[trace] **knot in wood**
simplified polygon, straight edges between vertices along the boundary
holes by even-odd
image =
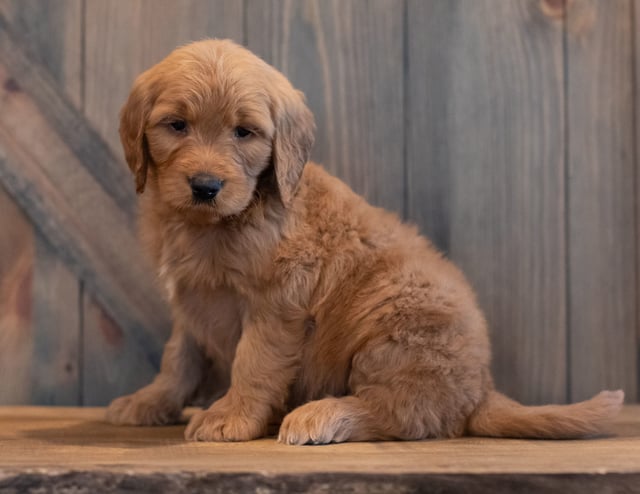
[[[563,18],[568,7],[569,7],[572,0],[540,0],[540,6],[541,10],[545,16],[555,19],[561,19]]]

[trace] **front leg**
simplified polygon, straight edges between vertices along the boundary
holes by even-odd
[[[163,425],[177,422],[187,401],[194,392],[200,380],[204,365],[204,358],[196,343],[190,335],[178,327],[174,327],[172,334],[164,349],[160,371],[152,383],[132,394],[115,399],[109,406],[106,413],[106,420],[116,425]]]
[[[298,368],[304,334],[302,321],[284,323],[276,317],[262,315],[246,318],[233,362],[230,387],[227,393],[209,408],[193,416],[185,431],[186,439],[196,441],[245,441],[264,436],[267,432],[267,427],[275,411],[282,411],[286,403],[288,390]]]

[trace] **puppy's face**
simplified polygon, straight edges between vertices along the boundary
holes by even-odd
[[[247,209],[255,196],[260,174],[274,173],[281,202],[287,206],[294,193],[313,142],[313,119],[300,93],[294,90],[281,74],[243,48],[228,41],[206,40],[180,48],[138,78],[121,114],[120,134],[128,163],[136,178],[137,189],[141,194],[149,184],[158,192],[154,198],[183,216],[185,220],[197,223],[214,223],[223,218],[236,215]]]
[[[253,197],[259,175],[270,165],[275,127],[271,118],[266,95],[258,96],[255,89],[240,81],[226,88],[220,79],[225,76],[210,72],[186,80],[177,75],[161,77],[162,87],[146,122],[145,138],[159,199],[196,222],[208,222],[239,213],[246,209]]]

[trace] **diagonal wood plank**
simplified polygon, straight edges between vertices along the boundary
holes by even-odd
[[[103,372],[110,376],[124,374],[123,378],[135,385],[150,378],[155,368],[144,355],[130,334],[121,330],[84,286],[60,261],[54,249],[40,233],[36,238],[36,257],[34,265],[31,331],[27,332],[31,338],[33,354],[24,358],[23,366],[31,370],[30,397],[23,400],[41,404],[93,404],[95,395],[112,397],[123,392],[111,388],[109,378],[99,382],[93,378],[95,373]],[[85,30],[85,6],[83,0],[51,0],[45,9],[39,0],[0,0],[0,10],[19,36],[19,41],[32,60],[46,70],[77,109],[82,110],[84,106]],[[113,338],[93,338],[96,328],[109,328],[120,335],[116,342],[130,350],[124,353],[129,357],[113,365],[103,365],[102,357],[111,353]],[[101,347],[95,348],[90,344],[97,340]],[[110,325],[95,323],[110,320]],[[117,119],[111,124],[117,128]],[[86,299],[92,302],[85,306]]]
[[[430,1],[410,0],[408,4],[408,143],[409,217],[414,218],[435,243],[462,267],[476,289],[490,326],[494,351],[493,368],[498,388],[527,403],[562,402],[567,399],[564,219],[562,14],[543,9],[549,1],[451,0]]]
[[[51,129],[67,144],[77,160],[93,177],[94,181],[104,189],[114,200],[117,206],[126,213],[124,225],[132,227],[136,209],[136,201],[135,194],[128,171],[110,150],[108,146],[59,87],[48,71],[37,62],[39,56],[28,52],[28,45],[0,12],[0,62],[4,65],[11,80],[16,81],[21,90],[29,94],[39,111],[48,122]]]
[[[35,237],[35,259],[33,264],[30,329],[24,332],[31,340],[32,354],[22,356],[22,365],[30,370],[31,380],[25,401],[36,404],[80,404],[80,369],[81,354],[79,346],[82,332],[78,292],[79,281],[60,260],[56,250],[39,233]],[[0,11],[20,35],[20,42],[27,45],[29,54],[52,76],[58,87],[78,108],[81,104],[82,88],[81,68],[82,64],[83,7],[82,0],[52,0],[49,4],[50,8],[42,9],[42,3],[37,0],[0,0]],[[4,328],[10,331],[18,328]]]
[[[47,120],[33,100],[21,90],[4,66],[0,63],[0,96],[4,111],[0,113],[0,145],[4,148],[5,156],[0,162],[0,179],[38,228],[72,268],[76,275],[83,279],[122,328],[134,335],[152,362],[158,363],[161,350],[160,340],[167,336],[169,316],[166,307],[159,297],[149,265],[141,254],[135,235],[128,229],[129,217],[118,206],[117,200],[106,194]],[[21,115],[20,125],[16,125],[12,115]]]
[[[629,401],[636,401],[638,380],[636,309],[635,259],[637,254],[635,232],[633,139],[632,13],[630,0],[574,0],[567,13],[569,183],[570,327],[571,398],[578,401],[604,388],[624,388]]]
[[[45,6],[41,0],[0,0],[0,13],[11,26],[14,33],[19,35],[20,43],[38,65],[46,69],[64,93],[79,110],[82,106],[82,82],[83,6],[84,0],[48,0]]]

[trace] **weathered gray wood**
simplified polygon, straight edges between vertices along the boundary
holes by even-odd
[[[316,144],[312,157],[341,178],[376,205],[403,213],[404,180],[403,129],[403,3],[383,0],[323,1],[310,0],[293,2],[247,0],[247,46],[281,70],[306,96],[318,126]]]
[[[163,58],[179,45],[207,37],[230,38],[242,43],[243,33],[243,2],[235,0],[183,0],[178,4],[171,0],[137,0],[133,2],[123,2],[119,0],[108,0],[96,2],[86,2],[86,56],[85,79],[86,89],[85,112],[90,122],[118,156],[122,155],[118,132],[118,113],[125,101],[135,77]]]
[[[409,0],[407,20],[408,31],[407,116],[408,195],[409,216],[462,268],[476,289],[489,323],[494,351],[494,373],[498,388],[527,403],[566,401],[567,380],[566,353],[564,177],[562,22],[537,0],[512,2],[503,0],[435,1]]]
[[[128,218],[111,197],[107,195],[54,131],[31,99],[11,84],[4,83],[0,92],[5,111],[0,112],[0,146],[4,147],[8,159],[0,161],[0,178],[12,195],[73,270],[76,275],[83,279],[120,325],[132,334],[145,350],[148,357],[157,364],[161,349],[160,341],[168,334],[168,312],[154,284],[152,270],[139,251],[137,239],[127,227]],[[0,82],[9,80],[6,70],[0,63]],[[20,115],[20,125],[16,126],[11,115]]]
[[[63,373],[53,377],[66,386],[78,377],[86,378],[80,390],[88,403],[100,404],[147,381],[156,365],[167,325],[164,303],[158,301],[148,273],[133,234],[135,193],[117,141],[117,113],[135,76],[181,43],[206,36],[230,37],[242,41],[285,72],[305,92],[320,124],[314,157],[378,205],[406,213],[463,268],[476,287],[492,328],[498,387],[527,402],[564,401],[567,386],[576,400],[605,387],[624,387],[630,401],[640,397],[639,355],[640,351],[640,199],[640,97],[635,96],[635,163],[633,101],[640,79],[640,6],[637,0],[575,0],[567,4],[567,81],[563,77],[563,2],[552,0],[408,0],[406,13],[401,0],[204,1],[168,1],[0,0],[0,148],[5,147],[9,158],[0,160],[0,174],[52,247],[34,263],[34,241],[27,220],[15,228],[12,202],[0,200],[0,374],[13,377],[0,383],[0,403],[25,402],[41,392],[31,386],[31,379],[50,368],[59,369],[56,351],[31,365],[32,353],[41,354],[43,325],[32,327],[32,311],[41,322],[50,309],[62,320],[52,344],[67,342],[66,361],[72,360],[74,312],[60,313],[76,292],[87,326],[82,374],[65,383]],[[87,278],[81,297],[77,286],[52,294],[50,286],[73,286],[59,259],[69,264],[73,275]],[[566,340],[566,325],[571,327],[570,347]],[[635,89],[632,81],[635,38]]]
[[[640,297],[640,34],[640,3],[636,0],[632,9],[634,12],[633,28],[635,44],[634,50],[635,58],[634,90],[635,104],[635,114],[634,118],[636,134],[634,151],[635,159],[635,169],[636,181],[635,192],[636,214],[634,223],[636,232],[636,282],[635,286],[636,294],[636,364],[638,367],[637,378],[636,401],[640,401],[640,301],[638,300]]]
[[[39,54],[29,52],[22,35],[15,30],[0,11],[0,62],[5,66],[7,73],[5,80],[7,87],[27,92],[48,122],[52,130],[64,140],[84,168],[93,175],[93,180],[107,192],[114,200],[115,204],[126,213],[124,225],[131,227],[136,210],[134,189],[129,172],[123,164],[115,158],[105,143],[64,93],[60,85],[45,68],[38,63]]]
[[[36,246],[33,270],[32,317],[29,334],[32,340],[33,352],[26,357],[22,365],[30,369],[31,378],[29,402],[43,404],[79,404],[79,362],[80,322],[78,298],[78,281],[60,260],[55,251],[41,235],[37,235],[35,241]],[[20,48],[29,53],[32,61],[46,70],[57,84],[57,89],[78,107],[81,103],[82,87],[81,75],[82,31],[82,5],[80,0],[53,0],[50,4],[51,9],[43,9],[41,2],[30,0],[12,0],[1,2],[0,11],[11,24],[13,31],[20,34]]]
[[[158,370],[156,366],[145,357],[144,351],[130,333],[122,329],[118,324],[89,293],[85,292],[82,297],[84,337],[83,344],[83,388],[82,393],[83,405],[94,406],[102,406],[107,404],[115,397],[130,393],[151,382]]]
[[[10,23],[12,31],[19,34],[21,47],[32,56],[37,64],[45,68],[76,107],[81,109],[82,99],[82,37],[83,33],[82,0],[48,0],[45,9],[41,0],[0,0],[0,12]]]
[[[32,338],[30,330],[32,319],[32,277],[34,257],[34,237],[31,224],[0,185],[0,272],[0,377],[0,404],[23,404],[29,402],[31,390],[31,372],[30,359],[32,351]],[[0,161],[3,156],[0,149]]]
[[[630,401],[637,399],[638,378],[636,312],[638,301],[635,280],[636,248],[634,198],[634,163],[632,45],[632,21],[631,2],[627,0],[575,0],[568,12],[568,54],[569,232],[570,286],[570,331],[571,399],[582,399],[603,388],[624,388]]]
[[[43,236],[36,235],[35,261],[33,273],[33,311],[32,328],[33,352],[30,362],[24,362],[31,367],[31,403],[43,405],[80,405],[80,391],[81,327],[79,285],[77,278],[72,274]]]

